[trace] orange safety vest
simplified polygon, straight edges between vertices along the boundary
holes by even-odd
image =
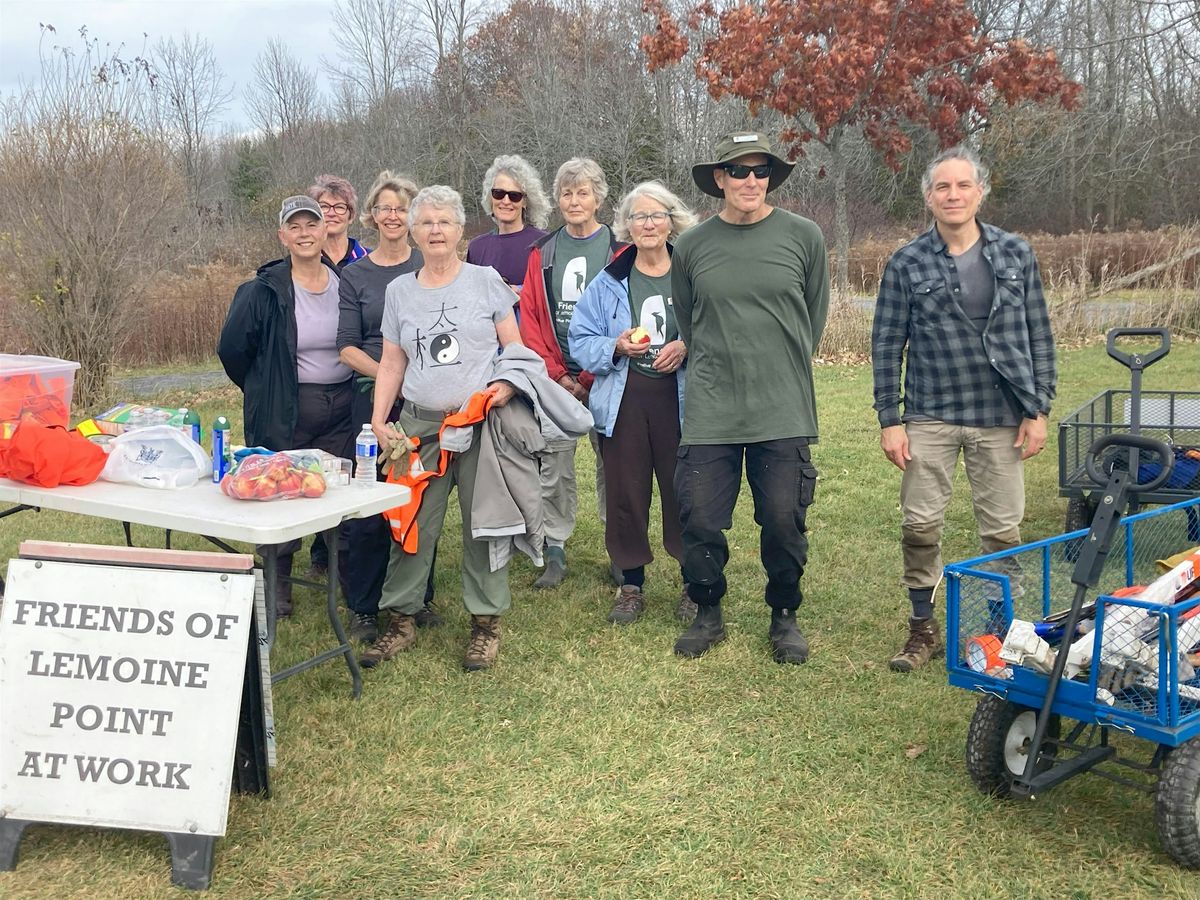
[[[416,519],[424,491],[430,480],[444,475],[453,453],[442,448],[436,471],[423,469],[419,464],[419,446],[410,452],[407,466],[401,471],[393,464],[386,478],[388,483],[405,485],[411,489],[411,497],[407,504],[386,511],[382,514],[390,526],[393,538],[407,554],[416,554],[418,546],[418,531]],[[462,410],[446,416],[439,430],[439,441],[444,430],[448,427],[470,426],[483,421],[494,402],[494,394],[487,392],[478,392],[471,396]]]

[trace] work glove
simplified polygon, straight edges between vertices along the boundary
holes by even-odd
[[[412,451],[416,450],[420,443],[418,439],[408,437],[398,425],[394,425],[397,436],[385,448],[381,448],[382,467],[385,477],[399,476],[408,472],[409,460]]]

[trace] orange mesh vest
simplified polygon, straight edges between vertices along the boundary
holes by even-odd
[[[416,518],[425,488],[431,479],[444,475],[453,453],[444,449],[440,450],[436,471],[430,470],[414,471],[414,462],[419,461],[419,447],[410,452],[408,463],[400,473],[394,464],[388,474],[386,482],[410,487],[411,497],[407,504],[386,511],[382,514],[390,526],[393,539],[408,553],[415,554],[418,547],[418,531]],[[446,427],[470,426],[483,421],[494,400],[494,395],[486,392],[479,392],[472,395],[463,409],[445,417],[439,429],[439,440]]]

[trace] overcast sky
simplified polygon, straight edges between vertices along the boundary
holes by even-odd
[[[79,47],[78,29],[85,25],[92,36],[115,47],[124,44],[124,55],[135,56],[152,47],[160,38],[181,37],[185,31],[206,39],[211,44],[228,83],[232,81],[235,93],[225,114],[225,124],[238,129],[247,122],[242,109],[242,93],[251,76],[254,59],[272,37],[282,39],[296,56],[319,69],[319,56],[334,57],[328,35],[333,0],[0,0],[0,95],[9,96],[22,84],[38,80],[40,23],[53,25],[57,32],[46,37],[52,44]]]

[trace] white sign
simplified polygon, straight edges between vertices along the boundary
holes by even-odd
[[[16,559],[9,561],[7,590],[0,613],[0,814],[17,819],[219,836],[225,833],[237,724],[255,585],[254,575],[141,568]]]

